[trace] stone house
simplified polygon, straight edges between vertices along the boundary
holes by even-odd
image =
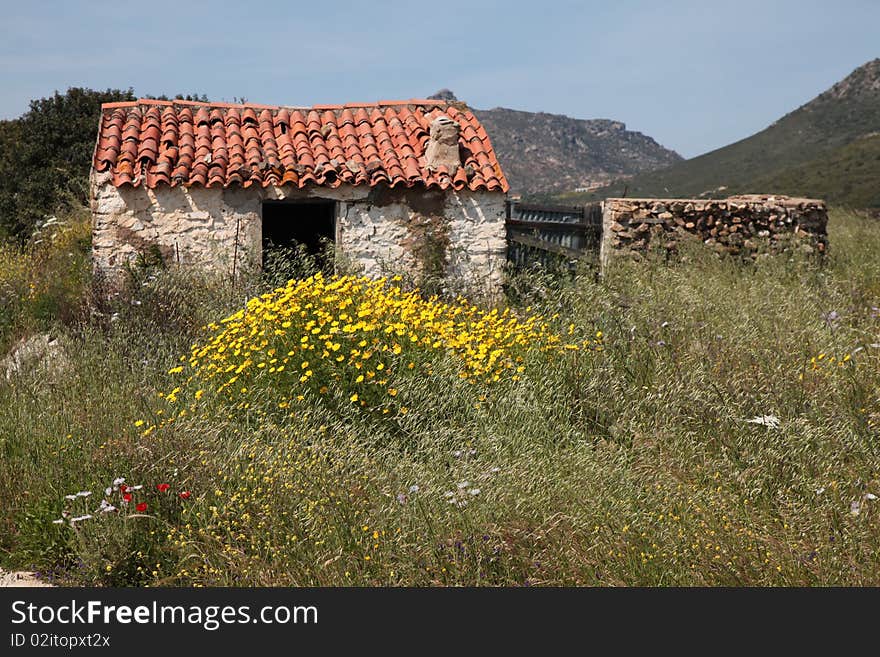
[[[505,257],[505,202],[508,185],[487,134],[472,112],[462,103],[433,100],[383,101],[374,104],[318,105],[309,108],[179,101],[141,100],[103,105],[90,182],[93,223],[93,262],[96,275],[113,285],[121,282],[130,263],[146,253],[159,254],[165,263],[200,267],[230,276],[260,267],[267,250],[297,241],[316,251],[323,239],[333,242],[346,260],[369,276],[398,271],[454,277],[459,285],[493,292],[499,289]]]

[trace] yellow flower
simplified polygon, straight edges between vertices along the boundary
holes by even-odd
[[[196,390],[189,399],[199,400],[209,386],[222,398],[250,394],[252,398],[234,400],[236,410],[254,408],[259,414],[262,390],[270,390],[274,397],[266,400],[275,408],[295,397],[300,401],[309,388],[325,393],[329,386],[343,387],[345,382],[384,386],[403,369],[417,370],[421,376],[431,376],[436,356],[449,354],[459,365],[461,378],[468,382],[516,382],[525,368],[524,354],[530,350],[557,353],[592,346],[587,340],[578,345],[565,344],[542,318],[532,315],[521,318],[509,309],[483,310],[462,298],[448,302],[420,296],[417,291],[404,291],[387,279],[371,280],[365,277],[315,275],[303,280],[292,280],[282,287],[249,300],[245,308],[207,326],[208,338],[181,359],[190,366],[191,378],[163,397],[168,404],[176,404],[189,395],[180,388]],[[302,370],[297,380],[272,385],[255,383],[268,373],[283,373],[288,363]],[[348,390],[350,401],[368,405],[352,390]],[[396,396],[399,389],[388,387],[389,396]],[[170,371],[182,372],[183,364]]]

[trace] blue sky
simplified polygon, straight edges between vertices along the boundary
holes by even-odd
[[[0,119],[24,113],[30,100],[73,86],[133,88],[138,95],[202,92],[214,101],[243,98],[256,103],[301,105],[422,97],[446,86],[475,108],[506,107],[620,121],[689,157],[749,136],[805,102],[865,62],[880,55],[880,3],[876,0],[735,1],[600,2],[388,1],[285,2],[272,0],[233,3],[192,1],[124,3],[0,0]]]

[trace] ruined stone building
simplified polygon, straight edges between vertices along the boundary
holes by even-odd
[[[123,280],[127,266],[148,252],[160,254],[164,263],[199,267],[230,275],[260,266],[268,249],[297,242],[316,250],[322,238],[333,242],[346,259],[368,275],[439,268],[441,274],[491,289],[499,287],[505,255],[505,202],[508,185],[487,134],[471,111],[461,103],[431,100],[385,101],[370,105],[320,105],[308,108],[179,101],[140,100],[104,104],[90,179],[93,222],[93,259],[96,275],[114,283]]]

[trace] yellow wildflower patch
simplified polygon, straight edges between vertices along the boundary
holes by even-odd
[[[173,373],[188,371],[188,380],[164,398],[173,403],[179,398],[199,401],[207,388],[227,397],[252,388],[259,379],[263,389],[278,391],[282,397],[271,402],[277,408],[291,398],[331,390],[344,392],[345,398],[362,406],[387,410],[401,390],[403,376],[432,375],[438,358],[451,357],[462,379],[472,382],[518,381],[523,371],[523,357],[527,351],[562,352],[600,344],[601,336],[590,343],[566,344],[540,316],[516,317],[510,309],[484,310],[462,298],[449,302],[423,297],[416,291],[405,291],[386,279],[346,276],[325,277],[319,274],[303,280],[292,280],[286,285],[250,300],[243,309],[208,327],[209,339],[194,346]]]

